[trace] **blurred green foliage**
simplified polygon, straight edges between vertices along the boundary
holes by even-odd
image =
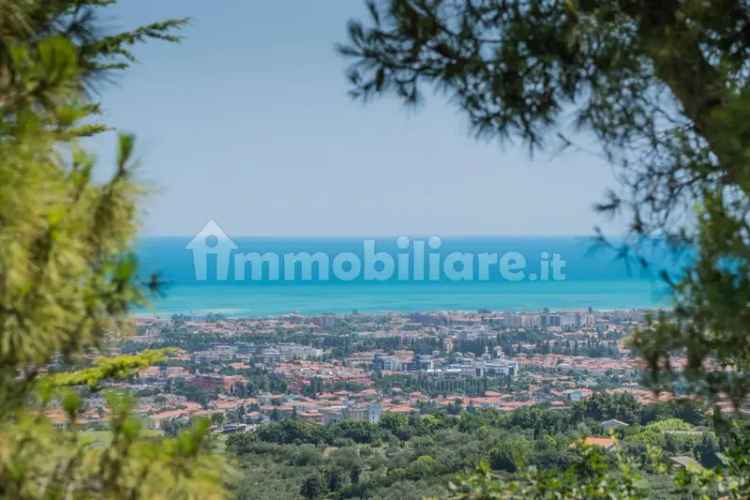
[[[583,0],[466,0],[367,0],[367,21],[351,21],[348,42],[338,48],[352,63],[349,72],[353,96],[362,100],[391,93],[408,105],[418,104],[433,91],[447,95],[468,118],[472,130],[481,138],[522,141],[533,152],[556,142],[560,148],[574,147],[580,132],[598,143],[607,160],[616,167],[619,184],[597,208],[609,216],[627,215],[630,222],[625,241],[617,244],[622,256],[648,267],[643,247],[666,242],[685,265],[684,273],[662,276],[674,291],[674,308],[650,318],[647,326],[635,332],[629,342],[647,362],[648,380],[656,390],[686,390],[711,403],[729,399],[738,412],[750,394],[750,209],[750,5],[746,0],[617,0],[602,2]],[[597,451],[585,459],[591,474],[584,477],[569,471],[561,475],[531,470],[519,481],[497,482],[485,467],[459,481],[459,498],[639,498],[638,481],[625,461],[603,468]],[[725,455],[723,467],[692,478],[682,474],[688,497],[747,497],[747,462],[740,453]],[[678,447],[676,432],[664,435],[656,426],[643,431],[643,441]],[[732,439],[734,451],[748,441],[745,427]]]
[[[137,227],[137,203],[144,190],[134,178],[134,136],[122,134],[118,137],[116,161],[111,176],[103,182],[95,182],[95,158],[81,146],[81,139],[109,129],[97,121],[100,106],[92,97],[94,88],[134,61],[131,46],[153,38],[174,42],[186,20],[168,20],[123,33],[107,34],[98,19],[100,9],[114,4],[115,0],[0,0],[0,497],[17,499],[60,498],[218,498],[224,496],[223,458],[209,451],[208,422],[198,422],[189,430],[170,440],[157,437],[132,415],[133,401],[125,395],[107,394],[111,438],[105,443],[95,442],[79,430],[77,419],[87,393],[98,390],[105,380],[124,377],[164,358],[165,351],[149,351],[136,355],[94,359],[96,351],[112,339],[130,332],[129,308],[146,300],[136,280],[136,262],[130,250]],[[78,371],[44,374],[51,361],[84,367]],[[54,409],[63,409],[67,420],[54,423],[44,415]]]

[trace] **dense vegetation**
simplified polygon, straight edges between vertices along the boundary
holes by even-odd
[[[64,498],[214,498],[222,495],[221,458],[207,451],[208,422],[202,422],[173,439],[160,439],[144,431],[142,424],[131,415],[132,398],[116,394],[107,395],[111,434],[107,444],[98,444],[76,428],[83,396],[98,389],[103,380],[126,376],[165,357],[163,352],[149,351],[137,355],[98,360],[81,371],[44,375],[47,366],[54,360],[71,364],[94,358],[95,352],[115,335],[129,331],[129,309],[145,300],[130,250],[137,227],[136,202],[142,190],[133,177],[134,137],[120,134],[112,177],[98,184],[94,157],[83,149],[82,139],[108,130],[97,121],[101,106],[92,97],[92,87],[135,61],[130,47],[151,38],[174,42],[185,20],[159,22],[122,33],[108,33],[98,20],[98,9],[113,4],[115,0],[4,0],[0,2],[0,497],[13,499]],[[66,414],[65,429],[57,428],[44,414],[55,409]]]
[[[236,491],[239,498],[379,498],[408,499],[455,494],[461,487],[460,473],[486,466],[486,472],[508,480],[530,467],[550,473],[566,471],[569,481],[580,479],[582,484],[596,476],[593,469],[606,471],[628,460],[634,490],[645,496],[682,498],[690,489],[675,481],[664,464],[668,455],[690,456],[705,467],[716,467],[721,452],[731,447],[733,440],[715,429],[699,404],[689,401],[663,403],[642,407],[630,395],[609,395],[601,393],[566,410],[534,406],[507,413],[470,408],[456,413],[437,409],[418,416],[386,414],[377,425],[364,422],[344,422],[321,425],[290,419],[262,426],[257,432],[230,436],[227,447],[241,459],[243,478]],[[615,432],[621,455],[580,445],[581,437],[605,434],[600,424],[607,419],[617,419],[631,425]]]

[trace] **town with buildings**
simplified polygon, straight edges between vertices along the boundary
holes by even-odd
[[[165,362],[142,369],[129,378],[110,383],[111,387],[137,395],[136,412],[150,428],[172,434],[198,417],[209,417],[216,432],[229,433],[253,430],[260,424],[292,417],[324,424],[348,419],[377,423],[384,413],[415,414],[440,407],[457,412],[470,407],[510,411],[526,406],[541,404],[562,409],[599,391],[627,392],[643,403],[654,402],[656,395],[641,385],[642,363],[627,347],[627,336],[646,320],[646,310],[553,312],[517,313],[486,311],[367,315],[359,314],[231,319],[216,315],[205,317],[138,317],[135,334],[112,348],[112,354],[136,353],[148,349],[170,348]],[[78,423],[94,429],[106,426],[107,408],[103,396],[93,395]],[[66,419],[62,409],[50,411],[50,417],[64,426]]]

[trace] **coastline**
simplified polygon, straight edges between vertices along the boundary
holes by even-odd
[[[443,311],[473,311],[477,310],[531,312],[546,309],[568,311],[595,309],[599,311],[667,308],[671,306],[671,298],[661,284],[648,280],[575,281],[542,284],[526,283],[504,284],[495,283],[411,285],[366,284],[308,285],[291,286],[181,285],[167,287],[163,297],[154,297],[149,307],[132,311],[135,317],[169,317],[175,314],[198,316],[221,314],[227,317],[250,318],[295,314],[310,316],[330,314],[343,315],[356,311],[363,314],[412,313]]]
[[[277,314],[257,315],[233,315],[218,311],[212,311],[196,313],[187,312],[183,313],[133,312],[130,316],[137,321],[154,320],[162,321],[169,320],[176,316],[185,316],[195,321],[209,321],[216,319],[232,321],[281,319],[291,317],[344,319],[351,316],[364,317],[403,316],[420,315],[428,316],[485,314],[494,315],[504,314],[527,315],[536,315],[545,313],[554,314],[566,314],[585,313],[586,309],[573,308],[569,309],[543,309],[516,311],[501,309],[452,309],[411,311],[387,310],[360,312],[361,311],[337,312],[302,313],[295,311]],[[593,309],[590,311],[601,314],[626,313],[646,314],[657,311],[670,311],[671,307],[635,307],[631,308],[611,308]]]

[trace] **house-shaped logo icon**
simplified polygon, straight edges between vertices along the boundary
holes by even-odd
[[[216,279],[220,281],[224,281],[228,278],[230,258],[232,251],[237,249],[238,247],[226,234],[216,222],[211,219],[205,226],[190,242],[186,247],[186,250],[191,250],[193,254],[194,271],[197,281],[207,281],[208,265],[208,255],[216,255],[217,263]]]

